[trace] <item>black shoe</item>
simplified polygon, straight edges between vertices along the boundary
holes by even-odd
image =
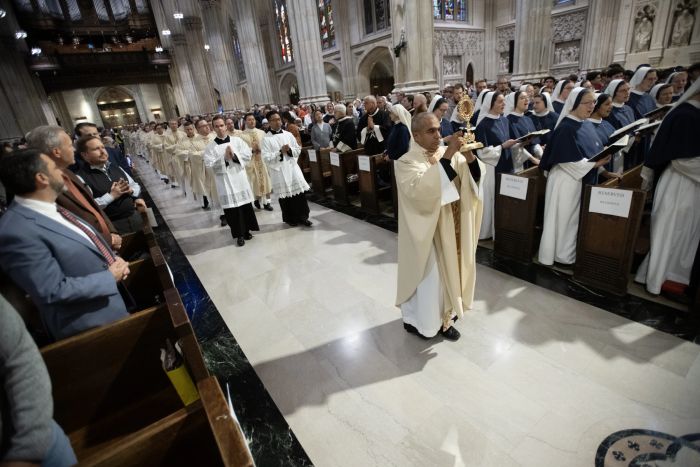
[[[243,237],[238,237],[237,242],[237,246],[241,247],[245,245],[245,241]]]
[[[207,205],[205,205],[200,207],[204,210],[208,210],[211,208]]]
[[[411,334],[414,334],[421,338],[425,340],[428,340],[428,338],[419,333],[417,329],[413,326],[407,323],[404,323],[403,326],[406,331]]]
[[[253,237],[253,235],[249,232],[245,234],[244,237],[245,240],[251,240]]]
[[[178,188],[178,186],[173,184],[171,184],[171,188]]]
[[[221,228],[227,226],[227,221],[225,215],[220,215]]]
[[[258,200],[255,200],[253,204],[256,209],[260,209],[261,208]]]
[[[450,326],[447,330],[443,330],[441,329],[439,333],[446,339],[452,341],[456,341],[462,336],[459,332],[454,326]]]
[[[302,221],[301,220],[302,225],[303,225],[307,227],[311,227],[313,225],[312,222],[307,219]]]
[[[292,227],[295,227],[299,224],[292,222],[287,222],[288,225]]]
[[[166,185],[169,184],[169,179],[165,178],[163,179],[162,179]]]
[[[273,207],[268,203],[269,204],[265,204],[263,208],[265,209],[263,210],[269,211],[273,211]]]

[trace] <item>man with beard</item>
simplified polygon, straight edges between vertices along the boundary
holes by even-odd
[[[108,242],[85,221],[56,204],[56,198],[64,189],[63,172],[50,157],[33,148],[3,157],[0,161],[0,180],[15,196],[14,201],[0,220],[0,264],[4,272],[27,293],[38,308],[43,323],[52,339],[61,339],[129,316],[116,284],[129,275],[128,263],[114,254]]]

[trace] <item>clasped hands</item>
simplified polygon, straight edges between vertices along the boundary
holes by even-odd
[[[128,181],[124,179],[120,179],[119,181],[113,182],[110,191],[110,193],[114,199],[117,199],[124,195],[130,195],[133,193],[133,189],[129,185]]]
[[[129,266],[127,262],[123,258],[116,256],[114,263],[111,264],[108,269],[113,276],[116,282],[120,282],[126,279],[130,273]]]

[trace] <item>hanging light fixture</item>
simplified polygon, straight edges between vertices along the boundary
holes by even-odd
[[[21,40],[21,39],[25,39],[27,37],[27,33],[23,30],[18,30],[15,34],[16,39]]]
[[[174,18],[179,20],[184,18],[184,14],[180,12],[177,12],[173,13],[173,15]]]
[[[6,10],[1,8],[0,9],[0,19],[5,17],[6,15]]]
[[[155,52],[159,53],[163,52],[163,47],[161,46],[156,46],[155,48]]]
[[[208,51],[210,50],[210,48],[209,44],[205,44],[204,47],[205,50]]]
[[[37,47],[33,47],[35,48],[31,48],[31,55],[36,56],[41,55],[42,51],[42,49]]]
[[[162,35],[165,36],[167,36],[171,35],[171,31],[168,29],[163,29],[162,31]]]

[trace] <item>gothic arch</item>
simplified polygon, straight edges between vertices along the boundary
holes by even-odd
[[[149,121],[149,114],[146,110],[141,94],[138,90],[131,86],[112,85],[110,86],[106,86],[95,88],[85,89],[84,95],[86,96],[86,100],[97,109],[96,105],[98,96],[99,96],[108,89],[115,89],[124,92],[133,98],[137,108],[141,121]]]
[[[341,71],[336,64],[329,62],[324,62],[324,70],[326,77],[326,88],[329,95],[331,95],[334,100],[343,95],[343,79]]]
[[[295,73],[288,72],[280,77],[279,84],[280,97],[281,103],[293,103],[290,96],[294,90],[296,91],[297,97],[297,103],[298,101],[298,83],[297,78]]]
[[[364,95],[374,93],[378,90],[383,90],[390,81],[393,88],[394,72],[394,62],[389,48],[385,46],[377,46],[366,53],[359,61],[357,77],[358,81],[357,85],[358,95]],[[388,92],[392,92],[390,88]]]
[[[466,73],[465,77],[466,81],[470,82],[473,86],[474,84],[474,70],[473,66],[471,62],[469,62],[466,69]]]

